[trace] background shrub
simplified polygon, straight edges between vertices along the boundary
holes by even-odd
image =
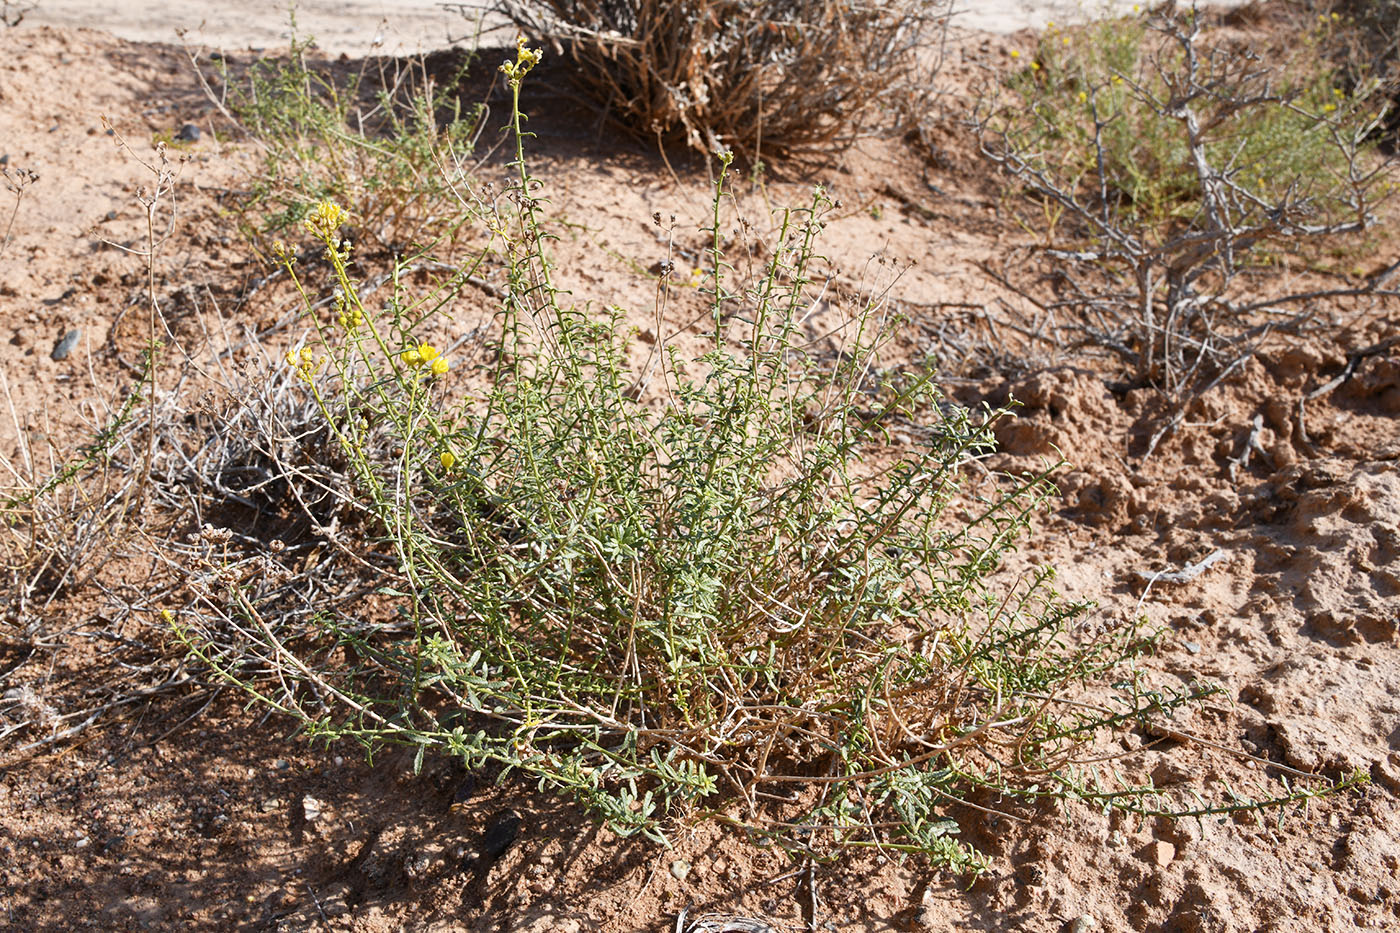
[[[1374,222],[1376,208],[1391,193],[1390,161],[1373,141],[1389,105],[1378,80],[1349,85],[1321,55],[1317,40],[1332,28],[1331,16],[1311,25],[1298,49],[1262,54],[1209,27],[1204,15],[1194,11],[1108,21],[1068,34],[1049,29],[997,94],[984,98],[977,124],[984,154],[1010,175],[1014,193],[1027,195],[1043,214],[1044,247],[1068,284],[1067,295],[1053,307],[1067,310],[1086,341],[1117,353],[1133,382],[1159,387],[1178,418],[1182,402],[1214,386],[1257,349],[1264,337],[1304,325],[1319,299],[1374,293],[1376,285],[1356,283],[1262,296],[1236,287],[1236,277],[1268,252],[1298,251],[1308,243],[1358,233]]]
[[[228,89],[228,108],[262,150],[260,170],[252,174],[250,190],[239,200],[245,230],[266,251],[268,239],[300,224],[308,198],[357,204],[355,236],[396,252],[441,236],[451,236],[463,217],[453,189],[467,178],[469,157],[481,125],[482,108],[462,105],[456,87],[469,61],[444,86],[435,84],[422,61],[380,60],[372,72],[368,61],[356,72],[340,73],[331,65],[312,66],[306,57],[312,40],[294,37],[289,58],[257,61],[236,80],[224,65],[223,79]]]
[[[895,0],[886,4],[842,0],[547,0],[543,3],[502,0],[496,7],[531,38],[546,39],[566,50],[577,66],[577,80],[612,116],[640,139],[683,145],[704,153],[729,148],[751,164],[765,157],[824,159],[878,122],[911,114],[890,112],[893,107],[917,111],[932,92],[932,76],[942,47],[938,40],[950,3],[946,0]]]

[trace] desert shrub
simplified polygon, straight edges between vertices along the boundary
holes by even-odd
[[[481,119],[481,107],[463,107],[454,79],[438,87],[430,77],[422,61],[379,62],[379,69],[338,75],[333,66],[313,66],[306,57],[312,40],[294,37],[289,59],[257,61],[237,80],[224,68],[227,108],[262,148],[260,163],[240,204],[247,232],[266,249],[268,236],[280,234],[300,223],[307,196],[357,204],[356,233],[383,247],[399,251],[454,232],[462,217],[452,188],[462,183]]]
[[[1118,223],[1150,231],[1188,222],[1201,213],[1205,196],[1195,161],[1194,144],[1213,169],[1267,203],[1304,181],[1315,222],[1351,219],[1356,213],[1348,183],[1354,154],[1334,141],[1333,126],[1350,124],[1376,106],[1374,84],[1344,92],[1331,69],[1318,62],[1271,68],[1247,48],[1205,45],[1198,31],[1187,46],[1142,17],[1099,21],[1071,35],[1051,26],[1040,36],[1034,56],[1008,79],[1009,100],[991,125],[1009,148],[1032,155],[1029,166],[1059,180],[1098,210],[1111,209]],[[1196,141],[1183,114],[1173,109],[1196,104]],[[1187,19],[1181,28],[1196,29]]]
[[[1145,814],[1171,811],[1184,801],[1120,781],[1111,767],[1079,760],[1101,734],[1162,715],[1205,692],[1150,691],[1122,663],[1146,643],[1131,623],[1084,627],[1086,607],[1058,596],[1045,569],[1007,580],[997,570],[1049,491],[1045,474],[998,478],[970,489],[966,467],[992,449],[996,413],[944,405],[929,375],[880,365],[891,323],[878,297],[847,306],[847,324],[828,338],[811,339],[802,322],[823,279],[816,241],[831,202],[820,188],[805,206],[784,213],[761,276],[739,288],[720,250],[729,158],[718,176],[706,283],[710,312],[699,350],[680,336],[658,339],[646,364],[629,366],[620,310],[597,314],[566,305],[555,283],[540,213],[542,185],[525,168],[519,84],[539,55],[523,47],[506,72],[514,91],[515,181],[483,218],[509,274],[495,336],[474,381],[461,359],[423,341],[407,294],[376,312],[361,302],[340,206],[322,202],[306,222],[323,246],[341,303],[286,360],[326,427],[297,430],[316,449],[282,460],[334,463],[342,478],[314,485],[373,521],[378,600],[359,606],[297,603],[294,588],[266,589],[259,575],[211,563],[198,604],[181,612],[180,629],[202,660],[258,693],[227,651],[227,625],[277,674],[263,698],[300,719],[312,736],[398,744],[512,772],[580,801],[616,831],[661,838],[668,820],[687,815],[721,820],[810,853],[863,844],[926,853],[940,863],[976,868],[980,857],[959,841],[949,806],[984,788],[1027,797],[1080,797]],[[936,414],[911,446],[891,448],[883,435],[892,417]],[[1185,804],[1200,813],[1253,808],[1255,802],[1235,797],[1220,806]]]
[[[1239,296],[1233,288],[1237,274],[1271,251],[1290,251],[1308,242],[1364,231],[1390,187],[1387,162],[1370,140],[1387,107],[1378,81],[1345,87],[1334,70],[1305,45],[1299,55],[1272,63],[1245,46],[1208,33],[1204,16],[1193,11],[1106,21],[1071,34],[1048,29],[1029,61],[1021,59],[999,93],[984,99],[977,123],[984,154],[1004,169],[1018,189],[1041,207],[1049,252],[1072,282],[1071,299],[1086,340],[1117,352],[1137,381],[1157,386],[1179,403],[1235,366],[1260,334],[1287,328],[1287,320],[1260,321],[1287,308],[1306,316],[1308,295]]]
[[[879,108],[903,105],[916,109],[932,90],[932,75],[941,47],[938,39],[950,4],[944,0],[906,0],[875,4],[843,0],[638,0],[522,2],[502,0],[495,7],[532,38],[547,39],[566,49],[578,67],[576,78],[621,123],[642,140],[685,145],[705,154],[727,148],[753,164],[764,158],[824,158],[856,138],[881,116]]]
[[[1336,0],[1331,3],[1320,4],[1319,22],[1333,43],[1333,51],[1340,45],[1345,51],[1344,63],[1351,73],[1360,76],[1382,75],[1393,71],[1400,53],[1400,3],[1395,0]]]

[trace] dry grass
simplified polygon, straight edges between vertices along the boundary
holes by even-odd
[[[876,125],[898,124],[918,115],[930,96],[949,5],[948,0],[907,0],[879,5],[840,0],[553,0],[541,3],[501,0],[497,8],[530,37],[547,41],[572,56],[582,87],[638,138],[710,152],[728,148],[750,166],[767,159],[813,161],[830,156]]]

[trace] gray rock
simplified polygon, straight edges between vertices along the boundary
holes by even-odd
[[[175,135],[176,140],[184,142],[196,142],[200,140],[202,134],[200,128],[196,125],[192,123],[185,123]]]
[[[81,329],[75,328],[68,331],[55,345],[51,353],[51,359],[55,361],[61,361],[67,358],[77,345],[81,335]]]

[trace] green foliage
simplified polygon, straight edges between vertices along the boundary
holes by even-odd
[[[1348,136],[1373,124],[1383,104],[1374,80],[1352,86],[1316,56],[1316,44],[1304,43],[1286,58],[1266,64],[1248,49],[1224,44],[1199,50],[1201,86],[1190,87],[1188,52],[1170,38],[1150,28],[1147,16],[1102,20],[1068,33],[1052,26],[1040,35],[1033,56],[1017,56],[1017,70],[1005,81],[1008,95],[990,124],[1012,150],[1029,154],[1029,165],[1096,208],[1110,211],[1121,227],[1152,232],[1175,231],[1196,221],[1204,207],[1199,172],[1178,107],[1187,106],[1197,113],[1206,155],[1213,169],[1264,203],[1306,197],[1312,205],[1312,223],[1325,224],[1354,216],[1352,167],[1355,153],[1338,144],[1338,133]]]
[[[387,62],[368,76],[364,70],[338,76],[334,65],[311,66],[306,57],[311,42],[293,37],[291,56],[285,60],[258,60],[241,81],[229,81],[231,110],[264,149],[259,171],[253,173],[250,193],[240,202],[247,232],[263,247],[267,236],[282,234],[300,222],[308,199],[356,204],[357,233],[388,249],[401,251],[444,235],[452,236],[463,219],[454,187],[462,184],[467,174],[461,161],[471,153],[483,112],[479,105],[464,109],[455,88],[468,63],[442,88],[429,79],[422,62]]]
[[[1048,569],[1008,575],[1002,561],[1051,492],[1046,473],[970,481],[969,466],[992,449],[996,413],[949,405],[928,373],[881,366],[892,323],[878,297],[845,308],[845,326],[814,340],[804,323],[824,279],[817,241],[832,202],[820,187],[804,206],[784,212],[760,276],[741,283],[721,251],[731,157],[724,155],[712,207],[704,331],[657,341],[641,367],[630,364],[621,310],[591,313],[567,304],[555,284],[538,180],[527,172],[518,93],[538,54],[523,47],[504,69],[513,92],[514,185],[480,209],[508,275],[492,344],[476,370],[417,336],[439,299],[400,291],[381,312],[363,305],[341,228],[352,216],[324,201],[304,221],[325,249],[339,300],[332,321],[313,316],[315,340],[286,358],[319,413],[323,429],[297,428],[306,464],[277,476],[302,502],[337,494],[366,523],[341,525],[341,547],[363,532],[382,606],[298,604],[289,589],[259,589],[277,568],[217,565],[195,589],[205,608],[180,622],[182,636],[208,665],[303,723],[314,738],[355,738],[372,751],[387,742],[456,757],[472,768],[493,765],[576,800],[618,833],[661,840],[675,819],[713,818],[810,854],[863,845],[926,854],[938,864],[977,870],[983,857],[959,839],[951,805],[986,787],[1014,797],[1088,797],[1106,807],[1171,809],[1174,799],[1082,759],[1105,732],[1142,724],[1207,694],[1145,689],[1123,663],[1147,644],[1131,624],[1084,627],[1086,607],[1057,595]],[[923,421],[915,442],[892,448],[885,433],[893,418]],[[248,677],[239,652],[276,672],[262,683]],[[218,632],[218,618],[230,618],[236,638]],[[281,253],[300,288],[294,256]]]

